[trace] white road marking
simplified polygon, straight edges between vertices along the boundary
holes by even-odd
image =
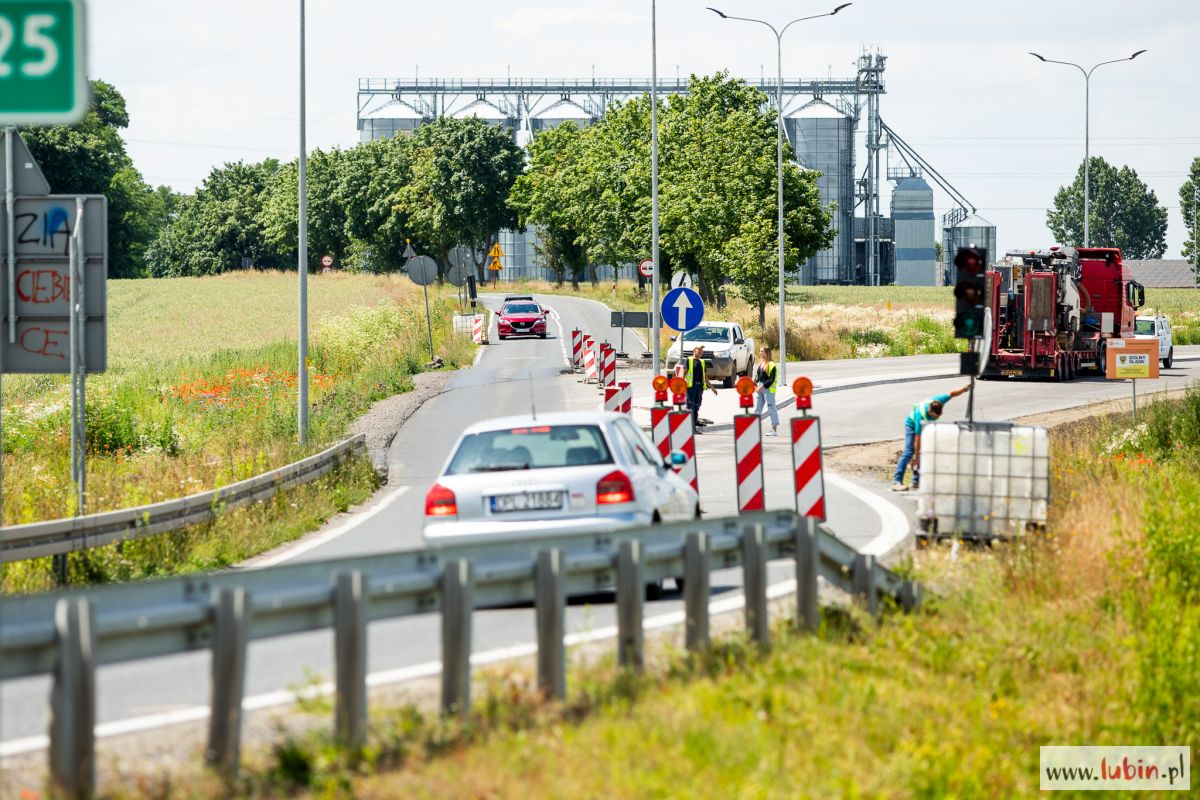
[[[95,726],[95,737],[100,739],[207,719],[211,713],[207,706],[196,706],[102,723]],[[296,690],[280,690],[246,697],[242,705],[244,712],[291,704],[302,698],[308,699],[333,694],[333,682],[325,682]],[[372,673],[367,676],[367,686],[375,687],[435,676],[441,673],[441,661],[418,664]],[[523,643],[471,655],[472,666],[483,666],[536,654],[536,643]],[[0,759],[48,749],[49,743],[47,734],[0,742]],[[605,627],[570,634],[565,637],[565,645],[571,646],[613,639],[618,635],[616,626]],[[643,626],[645,630],[655,630],[684,624],[685,612],[678,610],[646,618]],[[723,614],[738,611],[745,606],[745,596],[740,594],[710,601],[710,614]],[[767,587],[768,600],[782,598],[795,592],[795,581],[790,579]]]
[[[550,312],[555,321],[558,331],[558,337],[561,351],[565,366],[569,368],[572,366],[571,359],[567,349],[567,345],[560,315],[557,310],[551,307]]]
[[[860,553],[879,556],[885,555],[905,540],[911,531],[908,518],[900,509],[873,492],[864,488],[849,480],[833,473],[825,472],[824,476],[827,482],[850,494],[877,513],[880,519],[880,532],[868,543],[859,549]]]
[[[246,568],[253,569],[272,566],[282,563],[334,540],[364,523],[380,513],[409,491],[410,485],[394,487],[389,494],[386,488],[383,493],[383,498],[373,507],[366,511],[359,513],[349,512],[351,517],[341,524],[319,535],[306,540],[284,552],[268,557],[254,563]]]

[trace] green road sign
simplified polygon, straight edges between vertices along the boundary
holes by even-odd
[[[77,122],[88,109],[89,96],[85,73],[84,0],[0,0],[0,124],[63,124]]]

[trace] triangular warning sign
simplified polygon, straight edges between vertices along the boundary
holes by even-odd
[[[488,256],[494,259],[497,259],[503,256],[504,254],[497,241],[491,249],[488,254]]]
[[[494,257],[489,265],[488,269],[494,271],[501,271],[503,267],[499,259]]]

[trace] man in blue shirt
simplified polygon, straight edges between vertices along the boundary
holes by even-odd
[[[912,487],[915,491],[919,486],[919,469],[920,439],[923,428],[928,422],[938,420],[942,415],[946,402],[967,392],[970,388],[969,384],[945,394],[937,395],[923,402],[915,404],[905,421],[905,441],[904,448],[894,474],[892,491],[906,491],[903,481],[904,473],[911,461],[913,465],[913,474]]]

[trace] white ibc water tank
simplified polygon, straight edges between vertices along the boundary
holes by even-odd
[[[1046,428],[987,422],[957,422],[928,424],[921,435],[920,490],[918,498],[918,516],[925,528],[943,536],[956,535],[979,538],[1009,537],[1021,534],[1030,524],[1041,525],[1046,522],[1049,502],[1049,438]]]

